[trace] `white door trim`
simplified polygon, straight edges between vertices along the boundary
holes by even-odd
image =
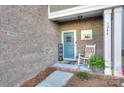
[[[63,59],[66,60],[76,60],[76,57],[77,53],[76,55],[77,51],[76,40],[76,30],[68,30],[66,31],[62,31],[61,34],[61,42],[63,45]],[[66,32],[74,32],[74,59],[66,58],[64,58],[64,37],[63,39],[64,33],[68,33]]]

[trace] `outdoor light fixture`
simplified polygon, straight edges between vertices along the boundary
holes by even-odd
[[[83,18],[83,16],[78,16],[78,20],[82,20]]]

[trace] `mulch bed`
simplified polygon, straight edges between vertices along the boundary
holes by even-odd
[[[31,77],[17,85],[17,87],[32,87],[37,85],[37,84],[43,80],[49,75],[57,69],[53,67],[50,67],[46,68],[46,69],[41,71],[34,76]]]
[[[81,79],[75,75],[71,78],[65,87],[119,87],[121,84],[122,81],[124,84],[124,80],[123,76],[122,78],[119,77],[107,76],[103,74],[89,73],[90,74],[90,78],[88,80],[84,79]],[[70,72],[75,73],[80,71],[77,69],[78,70],[72,69],[56,68],[52,67],[49,67],[47,68],[46,69],[41,71],[35,75],[31,77],[30,77],[24,81],[17,85],[17,87],[33,87],[37,85],[37,84],[43,80],[49,75],[53,72],[57,70],[68,72]]]
[[[97,73],[89,72],[88,75],[89,73],[90,77],[88,80],[84,79],[81,79],[75,75],[72,77],[66,85],[65,87],[120,87],[122,82],[124,83],[124,77],[111,76],[102,74],[101,73]],[[70,72],[75,73],[81,71],[79,69],[75,69],[61,68],[57,68],[57,70],[68,72]]]
[[[109,76],[107,76],[103,75],[105,76],[101,75],[92,75],[94,74],[90,75],[90,78],[88,80],[84,79],[80,79],[80,78],[74,75],[70,80],[65,87],[121,87],[121,82],[124,82],[124,78],[120,78]]]

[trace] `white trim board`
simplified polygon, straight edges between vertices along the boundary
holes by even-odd
[[[56,20],[54,19],[59,18],[63,17],[77,14],[90,12],[100,10],[109,8],[118,6],[120,5],[86,5],[82,6],[79,6],[71,8],[58,11],[49,13],[49,14],[48,18],[52,20]]]
[[[122,39],[122,12],[123,14],[122,10],[123,12],[123,7],[118,7],[114,9],[114,32],[113,30],[114,36],[114,45],[113,43],[114,47],[114,57],[113,55],[114,63],[114,75],[118,76],[122,76],[122,53],[121,55],[122,51],[122,41],[121,43]]]
[[[112,24],[111,20],[112,16],[112,9],[106,9],[108,10],[104,10],[103,17],[104,15],[104,54],[105,64],[105,68],[104,73],[107,75],[112,75],[111,66],[112,63],[111,58],[111,42],[112,44],[111,39],[111,34],[112,28],[111,30],[112,27],[111,22]]]

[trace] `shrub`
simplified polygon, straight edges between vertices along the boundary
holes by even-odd
[[[78,72],[74,74],[81,79],[89,79],[89,74],[85,72]]]
[[[105,67],[105,62],[103,58],[95,55],[91,56],[87,61],[87,64],[91,65],[90,66],[90,67],[95,68],[100,68],[104,69]]]

